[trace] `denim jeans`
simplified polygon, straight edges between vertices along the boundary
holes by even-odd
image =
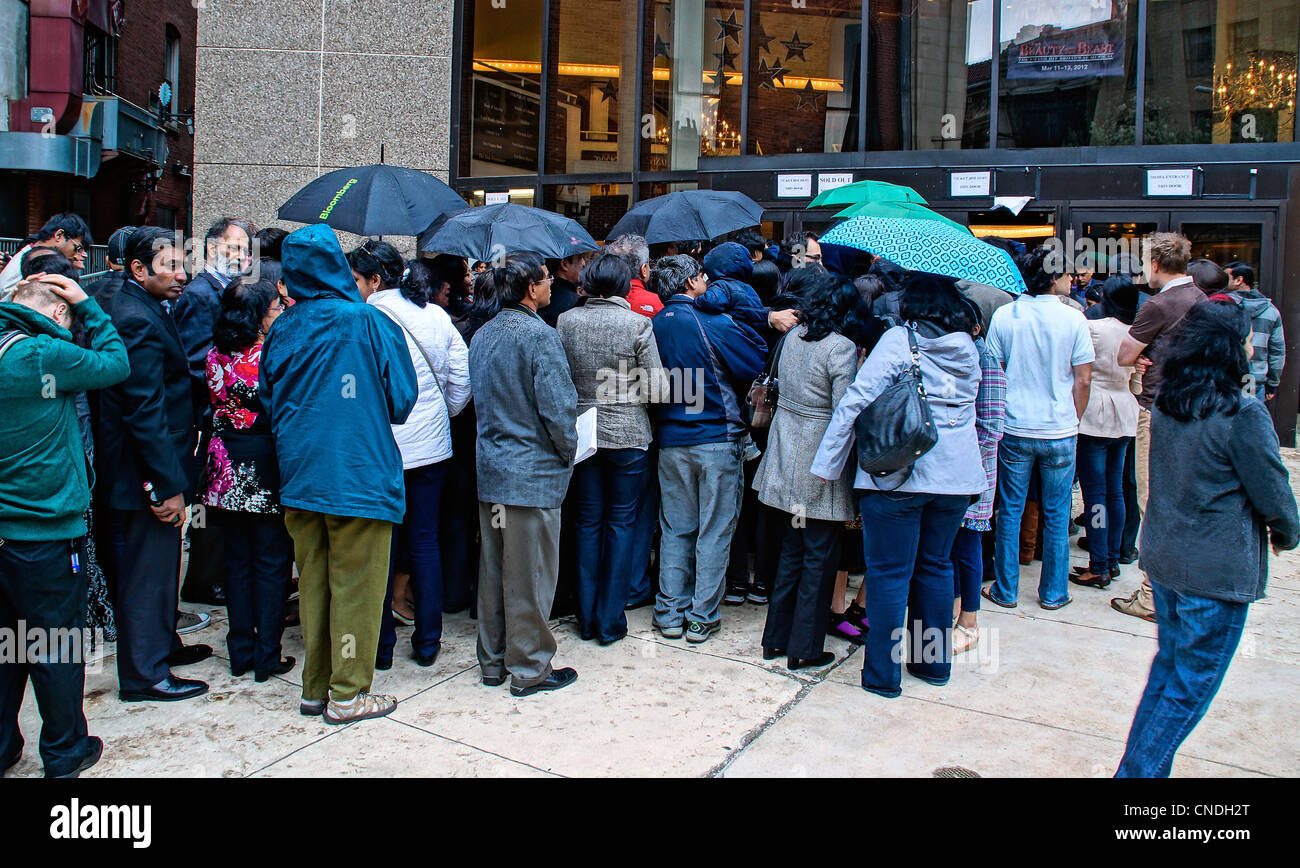
[[[1090,559],[1090,571],[1095,574],[1105,576],[1108,570],[1118,567],[1126,519],[1126,508],[1123,482],[1125,459],[1133,438],[1099,438],[1080,434],[1077,447],[1077,471],[1084,502],[1084,512]]]
[[[1221,684],[1243,633],[1249,605],[1183,594],[1152,581],[1152,591],[1158,627],[1158,647],[1142,697],[1134,717],[1116,777],[1168,777],[1178,748],[1205,714]]]
[[[655,622],[662,627],[680,626],[684,620],[711,623],[719,622],[732,536],[735,531],[742,498],[742,448],[739,440],[660,449],[659,463],[661,543],[660,548],[660,587],[655,606]]]
[[[658,572],[657,563],[653,570],[650,565],[651,554],[654,547],[654,538],[659,522],[658,448],[652,444],[647,451],[647,464],[643,479],[643,489],[638,498],[636,521],[634,531],[633,549],[643,568],[638,569],[629,583],[627,604],[643,604],[651,599],[654,592],[654,574]]]
[[[955,537],[951,552],[951,563],[953,575],[953,596],[961,598],[961,611],[969,613],[980,612],[981,591],[983,576],[983,532],[964,527],[960,527]]]
[[[643,492],[648,456],[646,450],[626,449],[601,449],[574,468],[572,485],[575,495],[575,524],[578,568],[577,615],[583,638],[610,641],[626,636],[627,624],[624,612],[633,578],[637,571],[645,573],[646,559],[636,551],[638,507]]]
[[[390,662],[396,642],[396,625],[392,615],[393,574],[398,564],[408,560],[415,615],[412,642],[414,653],[419,656],[432,656],[439,647],[443,629],[443,570],[440,546],[440,513],[443,485],[450,462],[445,461],[406,470],[404,474],[406,507],[403,523],[395,529],[387,590],[377,659],[382,662]]]
[[[946,683],[951,672],[952,574],[949,558],[959,526],[971,499],[965,495],[871,492],[863,494],[860,502],[866,553],[865,607],[871,628],[866,638],[862,685],[867,691],[890,698],[900,695],[903,659],[909,658],[908,672],[936,686]]]
[[[995,582],[989,592],[994,599],[1012,605],[1017,604],[1019,592],[1019,532],[1029,484],[1035,465],[1039,468],[1041,484],[1040,507],[1044,521],[1043,557],[1039,588],[1040,603],[1051,606],[1060,605],[1068,601],[1068,523],[1075,466],[1076,438],[1038,439],[1005,434],[998,447],[998,487],[996,506]]]

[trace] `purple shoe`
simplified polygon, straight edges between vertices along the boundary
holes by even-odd
[[[865,634],[870,628],[865,609],[853,602],[846,610],[844,617],[852,624]]]
[[[859,645],[865,644],[865,634],[843,614],[832,613],[827,632],[831,636],[838,637]]]

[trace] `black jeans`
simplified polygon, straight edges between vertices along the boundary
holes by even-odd
[[[836,573],[840,556],[842,522],[801,518],[804,527],[795,526],[795,516],[786,514],[783,529],[783,542],[779,566],[771,592],[762,643],[765,648],[786,648],[789,656],[804,659],[814,659],[823,654]]]
[[[30,677],[42,721],[39,750],[47,776],[66,774],[76,769],[87,753],[87,725],[82,706],[84,687],[84,655],[89,647],[84,633],[87,592],[86,576],[72,572],[72,541],[29,542],[6,539],[0,546],[0,629],[17,640],[9,646],[18,659],[0,661],[0,769],[17,760],[25,743],[19,728],[19,712]],[[82,565],[86,561],[80,539],[74,544]],[[29,643],[33,630],[42,631],[40,644]]]
[[[258,675],[266,675],[279,664],[285,613],[285,589],[291,575],[294,548],[281,515],[212,510],[218,513],[225,546],[227,608],[229,619],[227,643],[232,671],[253,669]]]

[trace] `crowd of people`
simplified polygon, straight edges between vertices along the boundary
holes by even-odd
[[[1240,639],[1249,604],[1264,594],[1269,554],[1300,543],[1300,522],[1269,411],[1285,360],[1280,318],[1246,264],[1193,259],[1187,238],[1162,232],[1144,239],[1142,263],[1113,263],[1104,282],[1083,261],[1057,268],[1052,252],[989,238],[1015,256],[1028,290],[1019,295],[952,277],[912,272],[800,231],[776,244],[749,230],[722,242],[650,246],[637,235],[613,239],[597,252],[554,261],[519,250],[492,264],[446,254],[407,260],[388,242],[370,239],[346,254],[328,225],[286,231],[223,218],[205,233],[201,268],[192,275],[170,229],[125,226],[108,239],[109,274],[83,289],[78,281],[92,237],[80,216],[57,214],[0,272],[0,627],[97,628],[113,640],[122,702],[190,700],[209,686],[173,671],[209,658],[212,648],[180,640],[209,617],[179,611],[180,598],[227,607],[230,674],[264,681],[300,665],[281,651],[286,623],[302,625],[301,711],[336,725],[391,714],[397,700],[371,691],[374,675],[404,656],[427,668],[441,653],[444,613],[471,611],[482,683],[523,697],[572,685],[578,672],[556,664],[555,615],[574,614],[582,639],[610,646],[628,635],[627,610],[653,605],[653,628],[666,639],[704,644],[724,626],[724,606],[766,605],[766,623],[754,646],[795,671],[829,666],[828,635],[864,646],[861,687],[881,697],[900,696],[906,674],[945,685],[955,656],[979,646],[981,601],[1018,608],[1020,568],[1041,558],[1037,605],[1052,611],[1112,582],[1140,553],[1143,585],[1115,611],[1158,623],[1158,648],[1118,775],[1168,776],[1175,751],[1209,706]],[[12,767],[24,750],[17,713],[30,677],[43,721],[40,750],[47,777],[75,776],[98,761],[104,745],[86,730],[83,663],[53,654],[0,664],[0,768]],[[905,382],[918,384],[930,441],[903,465],[874,470],[855,448],[896,422],[879,409]],[[1090,562],[1071,571],[1068,545],[1077,525]],[[866,572],[859,594],[847,600],[847,574]],[[411,626],[410,647],[399,656],[397,625]],[[1070,517],[1076,478],[1085,512]]]

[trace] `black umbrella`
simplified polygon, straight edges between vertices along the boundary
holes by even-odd
[[[421,237],[419,247],[420,251],[452,254],[487,262],[513,252],[535,252],[547,258],[563,259],[578,253],[597,250],[598,245],[589,233],[576,221],[548,211],[512,203],[504,203],[474,208],[449,217],[433,232]]]
[[[333,228],[361,235],[417,235],[429,228],[439,217],[465,210],[468,206],[464,199],[438,178],[421,171],[383,164],[376,164],[352,169],[337,170],[318,177],[295,194],[278,209],[278,219],[310,224],[325,223]]]
[[[672,193],[646,200],[635,205],[608,233],[609,239],[630,233],[641,235],[651,244],[675,241],[711,240],[740,229],[756,226],[761,222],[763,209],[749,197],[739,192],[703,190],[687,190]]]

